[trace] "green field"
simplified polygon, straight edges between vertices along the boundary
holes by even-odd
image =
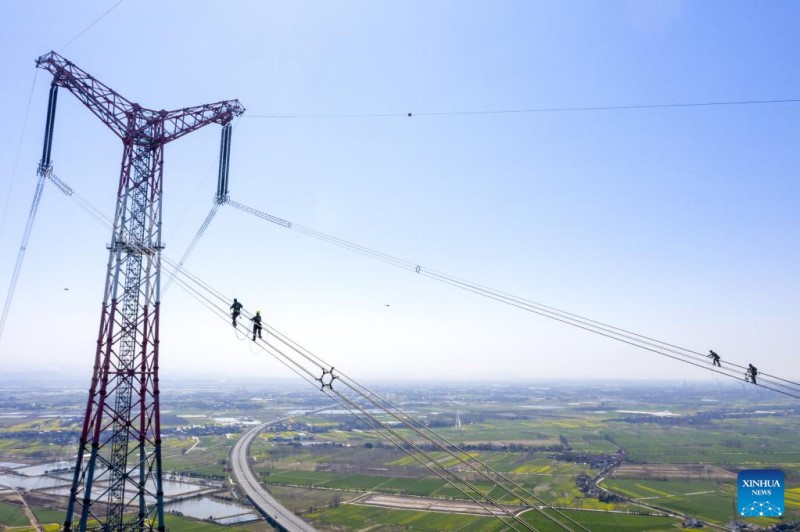
[[[484,479],[473,480],[469,482],[479,490],[477,494],[468,487],[458,483],[454,486],[444,479],[434,476],[407,478],[376,475],[354,474],[347,475],[319,471],[273,470],[267,475],[260,478],[265,485],[281,485],[333,489],[352,491],[391,493],[417,496],[440,497],[449,499],[466,498],[459,488],[474,496],[488,495],[498,500],[511,504],[519,503],[519,499],[501,487],[495,485]],[[569,475],[553,477],[534,475],[516,475],[514,481],[531,491],[546,495],[552,500],[571,502],[580,495],[574,484],[573,477]],[[507,484],[509,490],[513,489],[513,485]]]
[[[800,423],[794,416],[780,418],[766,418],[755,420],[715,420],[705,427],[687,427],[665,426],[646,423],[631,425],[612,423],[603,431],[609,438],[628,450],[632,460],[645,463],[698,463],[739,468],[778,467],[788,476],[796,475],[800,479],[800,445],[797,441],[797,436],[800,432]]]
[[[375,526],[379,527],[398,525],[410,530],[429,531],[499,531],[509,529],[505,519],[469,515],[403,510],[392,510],[355,505],[343,505],[338,508],[325,510],[307,516],[319,524],[342,526],[349,530],[371,527]],[[638,531],[660,531],[673,530],[677,521],[671,518],[617,513],[578,511],[566,511],[566,515],[595,532]],[[529,510],[521,518],[543,532],[563,530],[537,513]],[[552,515],[568,524],[563,517]]]
[[[207,477],[223,478],[227,477],[226,467],[228,454],[231,448],[235,443],[235,439],[222,436],[206,436],[198,438],[201,442],[190,451],[186,452],[195,445],[195,439],[177,439],[167,440],[163,452],[163,459],[162,466],[164,471]]]
[[[22,507],[5,502],[0,501],[0,525],[11,526],[24,526],[29,524],[29,522],[23,511]]]
[[[37,520],[40,524],[56,524],[60,526],[63,522],[65,517],[65,513],[66,512],[36,507],[32,507],[31,509]]]
[[[732,520],[734,516],[736,496],[736,482],[680,481],[663,481],[620,479],[611,479],[603,482],[603,486],[613,491],[635,499],[679,512],[697,516],[717,524],[724,524]],[[800,517],[800,488],[794,488],[787,491],[785,499],[786,505],[786,514],[790,519]],[[765,525],[779,523],[779,520],[762,519],[753,521]]]
[[[664,481],[617,479],[605,480],[602,485],[608,489],[635,499],[679,512],[691,515],[701,516],[705,519],[718,524],[723,524],[733,519],[733,515],[736,493],[736,487],[735,482],[718,483],[705,481]]]

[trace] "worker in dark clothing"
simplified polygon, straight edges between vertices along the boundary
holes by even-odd
[[[253,341],[257,340],[255,339],[257,334],[260,340],[262,337],[262,320],[261,316],[260,311],[257,310],[255,315],[250,319],[253,323]]]
[[[751,364],[749,364],[749,366],[747,370],[745,380],[754,383],[752,384],[757,384],[756,377],[758,373],[758,371],[756,367]]]
[[[237,319],[241,312],[243,305],[234,297],[233,303],[230,308],[232,316],[232,324],[235,328],[237,325]]]
[[[709,350],[709,355],[706,355],[711,358],[712,358],[712,365],[719,367],[721,367],[720,358],[721,358],[717,353],[712,350]]]

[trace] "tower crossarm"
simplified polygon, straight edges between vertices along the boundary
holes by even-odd
[[[192,132],[210,123],[217,123],[224,126],[230,123],[232,119],[244,113],[245,109],[238,100],[228,100],[193,107],[170,111],[162,111],[158,112],[164,125],[164,130],[162,142],[166,143]]]
[[[123,97],[109,87],[100,82],[71,62],[52,51],[39,57],[36,62],[38,67],[48,71],[54,76],[53,83],[70,91],[118,136],[124,139],[128,126],[129,118],[135,114],[139,106]]]
[[[169,111],[157,111],[145,108],[125,98],[65,58],[52,51],[37,58],[37,67],[47,70],[54,75],[53,83],[70,91],[104,123],[125,142],[131,141],[136,144],[153,145],[157,143],[162,145],[181,137],[211,123],[226,125],[235,117],[241,115],[245,110],[238,100],[229,100]]]

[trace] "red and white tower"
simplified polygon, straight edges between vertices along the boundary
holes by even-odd
[[[161,260],[163,151],[166,144],[211,123],[226,125],[245,111],[237,99],[170,111],[147,109],[124,98],[55,52],[51,52],[37,59],[37,66],[54,75],[45,143],[41,172],[49,172],[49,155],[55,107],[55,87],[63,87],[70,91],[123,141],[123,154],[94,366],[64,529],[117,531],[126,530],[164,530],[159,403],[159,324]]]

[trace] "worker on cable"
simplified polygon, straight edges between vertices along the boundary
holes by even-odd
[[[253,323],[253,341],[257,340],[256,339],[256,334],[260,340],[262,337],[262,320],[260,310],[257,310],[255,315],[250,319]]]
[[[745,379],[745,380],[754,383],[752,384],[757,384],[756,379],[758,372],[757,368],[751,364],[749,364],[749,366],[746,372]]]
[[[241,310],[244,306],[234,297],[233,303],[230,307],[232,316],[232,324],[235,328],[237,325],[237,319],[240,314]]]
[[[709,355],[706,355],[710,358],[712,358],[712,365],[719,367],[721,367],[721,365],[720,361],[721,357],[715,352],[713,350],[709,350]]]

